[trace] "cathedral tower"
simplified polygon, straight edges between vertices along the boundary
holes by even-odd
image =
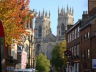
[[[41,44],[40,44],[45,37],[49,34],[51,33],[50,22],[50,12],[48,13],[43,10],[43,12],[39,12],[36,18],[35,23],[35,39],[37,51],[40,51],[36,53],[40,53]]]
[[[35,21],[35,31],[36,29],[35,37],[41,39],[42,39],[48,35],[51,31],[50,24],[50,12],[48,13],[43,10],[43,12],[41,14],[40,11]]]
[[[69,25],[72,25],[73,23],[74,18],[73,17],[73,9],[72,8],[68,8],[68,5],[66,11],[64,8],[60,9],[58,7],[58,19],[57,32],[57,40],[64,40],[65,38],[65,33],[67,29],[68,24]]]

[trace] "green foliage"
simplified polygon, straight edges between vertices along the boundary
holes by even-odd
[[[52,52],[52,60],[51,60],[53,67],[54,65],[57,71],[62,71],[63,72],[63,70],[66,66],[67,57],[64,55],[64,51],[66,51],[66,41],[64,41],[55,46]]]
[[[36,63],[36,70],[39,72],[49,72],[50,70],[50,62],[44,54],[39,54],[39,56],[37,56]]]

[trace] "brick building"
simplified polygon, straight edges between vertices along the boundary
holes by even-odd
[[[96,57],[95,52],[96,44],[95,46],[96,41],[95,37],[96,38],[94,35],[96,30],[96,15],[93,16],[89,17],[87,21],[85,23],[81,23],[84,25],[81,25],[80,31],[80,35],[81,37],[80,42],[81,56],[81,68],[82,72],[87,72],[92,71],[93,72],[92,69],[92,59],[95,59]]]
[[[96,8],[96,0],[88,0],[88,10],[90,14],[90,10],[91,12],[93,8]]]
[[[82,16],[82,20],[78,22],[72,27],[67,31],[67,36],[66,34],[67,38],[67,48],[71,53],[70,57],[69,55],[68,58],[69,59],[67,63],[68,63],[67,66],[67,72],[76,72],[74,71],[81,72],[96,72],[96,43],[95,45],[96,41],[96,0],[88,0],[88,11],[89,12],[85,11]],[[75,38],[75,34],[74,30],[78,28],[79,25],[79,37]],[[76,51],[79,55],[79,57],[78,55],[76,59],[75,53],[76,55]],[[76,62],[78,63],[76,66]],[[77,46],[78,45],[80,46]]]
[[[83,16],[82,14],[82,20],[78,21],[75,25],[74,23],[74,26],[70,28],[67,32],[66,37],[67,35],[67,48],[70,52],[71,50],[71,54],[72,55],[68,56],[67,72],[75,72],[73,71],[82,72],[91,72],[89,71],[95,72],[96,70],[96,65],[95,67],[96,63],[96,43],[95,45],[96,41],[96,14],[95,14],[92,16],[88,16],[87,12],[84,12]]]
[[[96,72],[96,43],[95,45],[96,41],[96,34],[95,36],[96,32],[95,34],[96,30],[96,0],[88,0],[88,14],[85,14],[81,17],[83,17],[82,20],[82,24],[80,28],[80,35],[81,37],[80,42],[81,56],[81,65],[80,70],[83,70],[80,72],[88,72],[93,71],[91,72]]]
[[[79,21],[75,23],[74,26],[73,26],[68,30],[66,36],[67,34],[67,48],[71,53],[70,57],[69,55],[68,57],[67,68],[67,72],[79,72],[80,62],[80,31],[79,31],[81,23],[81,20],[77,20]]]

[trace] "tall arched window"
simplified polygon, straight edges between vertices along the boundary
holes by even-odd
[[[65,31],[65,29],[63,28],[65,28],[63,23],[62,22],[61,29],[61,35],[64,35]]]
[[[38,37],[41,38],[42,34],[42,28],[43,27],[39,26],[38,31]]]
[[[36,53],[38,56],[40,49],[40,44],[37,44],[36,49]]]

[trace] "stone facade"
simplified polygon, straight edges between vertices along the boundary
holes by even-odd
[[[73,15],[73,9],[70,8],[69,10],[68,6],[66,12],[65,9],[62,8],[60,11],[58,8],[58,20],[57,33],[57,40],[64,40],[65,38],[65,33],[67,29],[68,24],[69,25],[72,25],[73,23],[73,18],[74,20]]]
[[[51,23],[50,18],[50,12],[48,13],[43,11],[42,13],[40,12],[39,12],[35,21],[35,41],[36,55],[40,54],[38,53],[43,53],[49,58],[47,59],[51,59],[51,54],[53,49],[55,45],[61,41],[63,41],[65,38],[65,34],[67,29],[67,25],[72,25],[73,23],[73,11],[70,7],[70,10],[67,6],[66,12],[63,8],[60,10],[58,8],[58,21],[57,32],[57,36],[56,36],[53,34],[52,34],[50,26]]]

